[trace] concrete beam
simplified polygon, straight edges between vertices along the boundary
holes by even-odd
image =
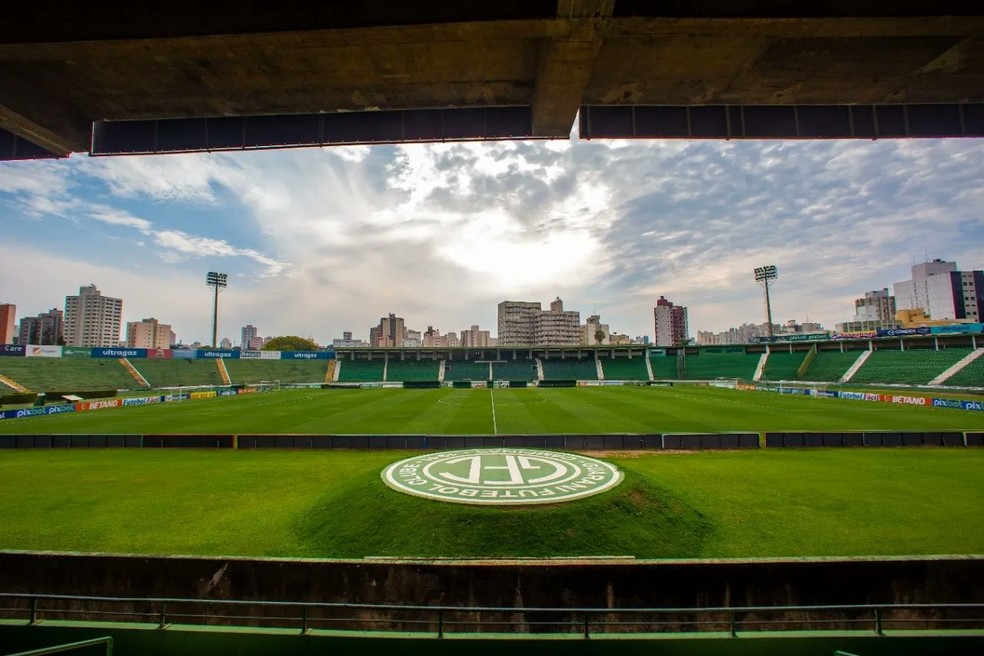
[[[532,125],[534,135],[544,137],[565,137],[569,135],[582,99],[582,94],[590,79],[594,62],[598,55],[614,9],[614,0],[558,0],[558,19],[569,24],[567,34],[546,39],[540,43],[532,109]]]
[[[67,156],[73,152],[89,151],[91,122],[86,120],[79,112],[64,102],[45,93],[37,87],[29,84],[15,74],[7,72],[0,74],[0,128],[5,130],[57,156]]]

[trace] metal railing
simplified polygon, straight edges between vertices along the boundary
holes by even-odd
[[[163,630],[173,625],[200,625],[292,629],[305,633],[314,630],[351,630],[429,633],[439,637],[455,633],[577,634],[587,638],[603,634],[706,632],[735,636],[742,632],[853,630],[882,634],[889,630],[984,629],[984,603],[709,607],[673,608],[547,608],[428,606],[318,602],[124,597],[0,593],[0,618],[36,624],[45,620],[107,621],[152,624]]]
[[[10,654],[9,656],[44,656],[62,654],[76,650],[99,645],[104,645],[105,649],[104,656],[112,656],[114,643],[113,637],[108,636],[98,638],[63,644]]]

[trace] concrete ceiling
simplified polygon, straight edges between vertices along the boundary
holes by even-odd
[[[73,152],[146,152],[364,141],[567,137],[580,108],[749,106],[800,106],[951,105],[953,132],[974,135],[984,97],[984,3],[953,0],[927,2],[670,0],[661,3],[626,0],[568,0],[496,2],[416,1],[229,3],[183,0],[158,3],[106,0],[96,4],[38,1],[3,10],[0,40],[0,157],[63,156]],[[239,130],[244,137],[216,144],[209,128]],[[368,116],[354,134],[342,122],[341,112]],[[181,133],[174,148],[158,147],[162,134]],[[310,117],[293,121],[294,133],[268,117]],[[660,128],[638,131],[633,110],[633,136],[658,136]],[[93,124],[109,148],[93,148]],[[612,136],[602,124],[593,136]],[[211,120],[241,118],[236,124]],[[200,120],[162,124],[169,119]]]

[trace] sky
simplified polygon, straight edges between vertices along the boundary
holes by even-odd
[[[828,328],[853,318],[855,297],[909,278],[911,264],[935,258],[957,261],[960,269],[984,269],[984,141],[974,139],[849,141],[584,141],[570,140],[425,144],[97,158],[79,154],[63,160],[0,163],[0,303],[16,303],[18,318],[59,307],[83,285],[95,284],[104,295],[123,298],[124,322],[153,317],[171,325],[183,343],[211,340],[212,296],[204,281],[208,271],[227,272],[230,286],[219,297],[219,335],[238,344],[241,326],[254,324],[262,336],[301,335],[325,344],[349,331],[362,340],[388,312],[404,317],[408,328],[459,332],[474,324],[496,333],[496,305],[503,300],[540,301],[545,308],[557,296],[583,319],[595,313],[617,333],[653,336],[653,306],[660,295],[688,309],[690,334],[765,321],[763,294],[751,271],[759,265],[777,264],[780,276],[771,291],[774,321],[818,321]]]

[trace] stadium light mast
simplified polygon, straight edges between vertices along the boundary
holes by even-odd
[[[754,273],[755,281],[764,286],[765,294],[765,301],[767,317],[767,334],[769,342],[772,342],[774,337],[773,332],[773,326],[769,290],[770,281],[778,279],[778,271],[776,265],[768,265],[761,267],[754,268]]]
[[[207,286],[213,288],[214,292],[213,317],[212,338],[212,348],[216,348],[217,330],[218,298],[219,292],[227,286],[227,273],[208,272],[206,280]]]

